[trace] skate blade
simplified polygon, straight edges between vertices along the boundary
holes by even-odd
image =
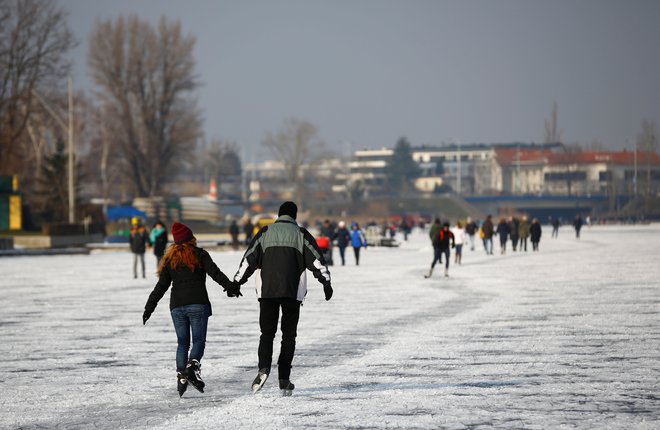
[[[260,376],[260,382],[258,383],[253,383],[252,388],[252,390],[253,394],[254,394],[261,390],[261,389],[265,383],[268,378],[268,375],[266,374]]]
[[[285,390],[280,390],[282,391],[282,395],[283,397],[287,397],[292,396],[293,390],[283,389]]]

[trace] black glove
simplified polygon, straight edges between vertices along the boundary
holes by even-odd
[[[143,321],[143,325],[146,325],[147,320],[149,319],[152,313],[152,311],[145,310],[142,317]]]
[[[240,286],[241,285],[236,282],[231,282],[229,286],[225,289],[226,292],[228,297],[238,297],[243,295],[240,291]]]
[[[324,290],[325,296],[326,301],[329,301],[331,298],[333,294],[333,290],[330,284],[324,286]]]

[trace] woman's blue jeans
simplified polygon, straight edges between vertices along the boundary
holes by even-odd
[[[210,310],[208,304],[191,304],[178,307],[171,310],[171,314],[177,337],[178,345],[176,355],[176,359],[177,371],[184,371],[189,358],[194,359],[201,360],[204,353],[208,319]],[[188,358],[188,356],[191,340],[191,331],[192,333],[192,349]]]

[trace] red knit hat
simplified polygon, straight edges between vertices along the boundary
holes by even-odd
[[[190,241],[194,237],[192,232],[190,228],[183,224],[179,222],[175,222],[172,226],[171,232],[175,243],[180,244]]]

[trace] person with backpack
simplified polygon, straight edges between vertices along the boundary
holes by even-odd
[[[182,397],[189,383],[203,394],[205,385],[201,377],[201,361],[204,354],[208,319],[213,314],[205,283],[207,274],[224,289],[229,297],[239,297],[241,291],[215,264],[207,251],[199,247],[191,230],[184,224],[175,221],[172,227],[172,234],[174,242],[168,249],[161,261],[158,272],[159,280],[146,301],[142,320],[145,325],[156,308],[158,303],[172,284],[170,296],[170,311],[177,338],[176,364],[178,393]],[[188,350],[192,339],[192,350]]]
[[[450,253],[449,249],[451,243],[451,248],[455,248],[455,240],[454,235],[449,228],[449,223],[440,224],[439,218],[436,218],[433,225],[430,230],[430,235],[434,251],[434,257],[429,272],[425,276],[425,278],[430,278],[432,274],[436,262],[442,263],[442,255],[445,255],[445,277],[448,277],[448,272]]]

